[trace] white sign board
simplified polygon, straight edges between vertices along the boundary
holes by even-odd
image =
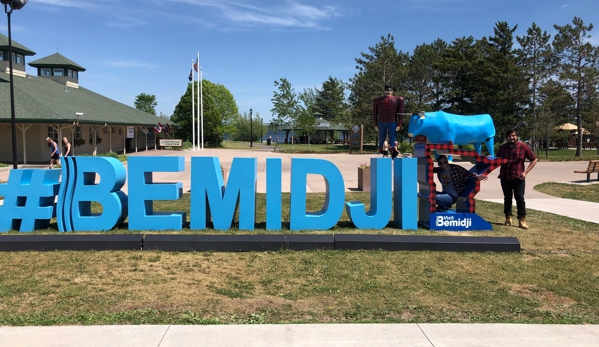
[[[128,126],[127,129],[127,138],[134,138],[134,127],[130,126]]]
[[[159,145],[162,147],[182,147],[183,143],[183,140],[181,139],[159,139]]]

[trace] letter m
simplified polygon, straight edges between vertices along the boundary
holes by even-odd
[[[192,157],[191,164],[191,192],[190,229],[205,229],[211,218],[215,229],[220,230],[230,230],[236,210],[239,210],[239,230],[254,230],[255,221],[257,170],[257,158],[234,158],[226,188],[224,182],[218,157]]]

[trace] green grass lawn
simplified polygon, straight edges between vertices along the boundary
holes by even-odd
[[[568,199],[581,200],[591,202],[599,203],[599,184],[584,185],[580,185],[557,183],[544,183],[534,187],[534,189],[546,194],[562,198]],[[592,177],[596,177],[595,173]]]
[[[536,154],[540,161],[575,161],[594,160],[599,159],[599,155],[597,149],[588,150],[588,149],[581,151],[581,157],[575,157],[576,151],[573,149],[550,149],[547,154],[543,148]]]
[[[110,251],[2,252],[0,259],[0,325],[121,324],[224,324],[370,322],[446,322],[599,324],[599,232],[596,224],[532,210],[527,214],[530,230],[503,226],[502,205],[477,200],[477,213],[493,224],[493,231],[465,233],[397,230],[391,225],[380,231],[355,229],[345,214],[333,229],[314,233],[371,233],[463,236],[469,235],[517,236],[524,251],[515,254],[483,253],[354,251],[290,251],[234,253],[208,252]],[[189,194],[179,201],[155,203],[155,208],[162,211],[189,211]],[[259,228],[252,233],[272,233],[264,229],[264,194],[258,194],[256,222]],[[319,210],[324,200],[324,194],[308,194],[308,211]],[[346,201],[360,200],[368,203],[369,193],[347,193]],[[283,220],[288,221],[289,194],[285,194]],[[181,233],[223,233],[212,230],[199,231],[185,230]],[[54,223],[50,229],[34,233],[57,233]],[[236,234],[249,233],[234,228],[226,233]],[[286,229],[274,233],[291,233]],[[113,233],[128,232],[125,228]]]

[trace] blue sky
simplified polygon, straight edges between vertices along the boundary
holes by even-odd
[[[586,24],[599,25],[599,0],[367,0],[310,0],[278,1],[266,0],[244,1],[214,0],[30,0],[26,6],[12,15],[12,39],[37,52],[28,62],[59,52],[88,70],[79,74],[80,85],[115,100],[132,106],[136,95],[142,93],[155,94],[158,102],[157,111],[170,116],[187,86],[191,62],[199,49],[204,79],[222,84],[233,93],[241,114],[251,108],[266,120],[270,119],[274,81],[282,77],[287,78],[297,92],[307,87],[319,87],[330,76],[346,81],[356,73],[355,59],[389,33],[395,37],[397,49],[410,53],[419,44],[430,43],[439,38],[449,42],[457,38],[471,35],[477,39],[492,35],[495,22],[506,21],[512,26],[518,25],[516,36],[522,36],[534,22],[553,36],[553,24],[566,25],[576,16],[581,17]],[[599,26],[591,32],[593,45],[599,45]],[[0,32],[7,36],[7,23],[5,15],[0,22]],[[35,70],[27,66],[27,73],[35,74]]]

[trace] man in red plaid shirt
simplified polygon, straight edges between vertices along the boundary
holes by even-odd
[[[519,228],[528,229],[525,219],[526,212],[524,196],[525,190],[525,179],[527,175],[534,167],[538,160],[533,151],[525,144],[518,140],[518,134],[516,130],[511,129],[506,132],[507,143],[500,146],[497,155],[498,157],[508,159],[506,164],[501,165],[499,177],[504,196],[504,213],[506,218],[505,225],[512,225],[512,197],[515,197],[517,208],[517,216],[519,220]],[[531,162],[526,169],[524,164],[527,159]]]
[[[384,87],[385,96],[374,99],[373,106],[373,114],[375,129],[379,134],[379,152],[383,154],[383,144],[388,134],[390,150],[394,159],[399,153],[395,145],[395,137],[396,133],[400,128],[403,121],[404,105],[404,99],[401,97],[397,97],[393,96],[393,90],[391,86],[387,85]]]

